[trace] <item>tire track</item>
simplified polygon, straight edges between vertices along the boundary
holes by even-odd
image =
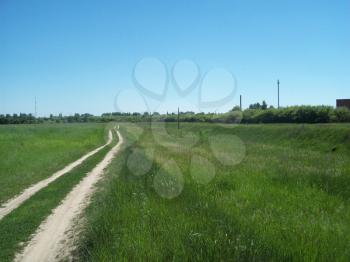
[[[94,191],[94,186],[99,180],[101,178],[105,168],[109,165],[113,158],[119,151],[124,140],[118,130],[117,134],[119,138],[118,144],[111,149],[100,163],[76,186],[72,190],[58,207],[54,209],[52,214],[42,223],[35,234],[22,253],[17,255],[15,261],[54,261],[62,258],[62,254],[68,254],[70,249],[69,240],[71,238],[70,233],[74,227],[74,222],[79,216],[87,205],[91,196]]]
[[[47,186],[58,178],[64,175],[69,172],[76,167],[83,163],[86,159],[95,154],[107,146],[111,143],[113,139],[112,133],[113,132],[109,131],[108,140],[106,144],[97,148],[86,154],[77,160],[71,163],[62,169],[58,171],[48,178],[40,181],[26,189],[21,193],[15,197],[9,200],[0,207],[0,220],[8,214],[19,206],[37,192]]]

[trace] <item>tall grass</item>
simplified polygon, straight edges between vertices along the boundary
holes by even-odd
[[[13,261],[16,254],[22,250],[43,221],[50,215],[52,210],[60,204],[60,203],[73,188],[104,158],[106,154],[118,140],[114,139],[113,143],[103,149],[94,155],[90,157],[80,165],[75,168],[63,176],[54,181],[44,188],[35,194],[16,209],[6,216],[0,221],[0,261]]]
[[[43,179],[48,177],[69,163],[77,159],[85,153],[105,143],[105,125],[101,124],[68,124],[64,125],[22,125],[0,126],[0,204],[17,194],[32,184]]]
[[[98,261],[125,260],[169,261],[214,261],[347,261],[350,256],[350,208],[349,204],[350,166],[350,125],[279,125],[223,126],[204,124],[184,124],[179,132],[174,124],[167,124],[167,130],[174,139],[165,144],[160,143],[159,137],[162,129],[157,127],[152,129],[147,125],[132,126],[126,124],[123,128],[123,134],[129,142],[107,171],[106,178],[100,185],[100,189],[87,211],[87,221],[76,256],[79,260]],[[240,164],[235,166],[225,166],[215,156],[210,145],[210,138],[220,135],[235,135],[241,138],[246,147],[246,156]],[[173,159],[177,164],[185,179],[183,190],[179,196],[169,200],[160,196],[154,185],[154,179],[169,159]],[[191,160],[194,154],[208,160],[215,168],[215,177],[210,183],[202,185],[191,176]],[[128,159],[135,151],[141,150],[143,159],[153,159],[153,165],[145,175],[135,176],[128,165]],[[198,140],[194,147],[189,148],[183,141],[190,133],[195,134]],[[153,154],[141,149],[153,149]]]

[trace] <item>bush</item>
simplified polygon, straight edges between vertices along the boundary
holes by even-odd
[[[251,105],[252,107],[241,112],[237,106],[232,110],[226,113],[207,113],[181,112],[179,116],[181,122],[199,122],[222,123],[313,123],[350,122],[350,110],[346,108],[339,108],[335,109],[329,106],[295,106],[277,109],[273,108],[267,108],[267,104],[263,102],[263,106]],[[0,124],[22,124],[26,123],[59,122],[69,123],[78,122],[108,122],[112,121],[123,122],[146,122],[153,121],[158,122],[162,121],[167,122],[175,122],[179,119],[176,113],[166,114],[153,113],[151,116],[147,113],[142,114],[138,113],[120,113],[106,113],[99,116],[95,116],[88,114],[76,114],[73,116],[54,116],[52,115],[48,118],[43,117],[37,118],[30,114],[26,114],[0,115]]]
[[[278,109],[248,109],[243,112],[243,118],[242,122],[247,123],[319,123],[342,122],[350,122],[350,111],[346,108],[341,108],[335,109],[329,106],[295,106]]]
[[[350,110],[345,107],[341,107],[334,110],[331,115],[332,121],[333,122],[350,122]]]

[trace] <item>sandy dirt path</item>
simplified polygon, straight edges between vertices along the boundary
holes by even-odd
[[[13,198],[9,200],[0,207],[0,220],[20,205],[26,200],[28,199],[37,192],[58,178],[69,172],[76,167],[83,163],[86,159],[95,154],[108,145],[112,142],[113,136],[111,130],[109,133],[108,140],[106,144],[97,148],[83,156],[79,159],[71,163],[62,169],[58,171],[46,179],[42,180],[26,189],[20,194]]]
[[[62,254],[67,253],[67,249],[69,249],[69,244],[67,245],[72,237],[71,233],[77,220],[86,206],[94,190],[94,186],[98,180],[102,177],[104,170],[110,163],[121,147],[123,139],[118,130],[119,143],[111,149],[100,163],[70,192],[59,206],[53,210],[53,212],[41,225],[38,229],[37,232],[21,254],[17,255],[15,261],[34,261],[38,262],[45,261],[54,261],[62,259]]]

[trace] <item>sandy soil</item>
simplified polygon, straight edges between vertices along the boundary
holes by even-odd
[[[71,248],[70,243],[72,236],[70,232],[72,232],[77,219],[78,219],[87,205],[94,190],[94,186],[101,177],[105,169],[119,150],[123,142],[123,139],[118,130],[119,143],[111,149],[100,163],[69,193],[63,201],[41,225],[22,253],[17,255],[15,261],[34,261],[38,262],[43,261],[56,261],[62,258]]]
[[[107,142],[104,146],[99,147],[83,156],[79,159],[71,163],[65,167],[48,178],[41,181],[24,190],[22,193],[3,204],[0,208],[0,220],[5,216],[15,209],[25,201],[37,192],[58,178],[69,172],[76,167],[83,163],[86,159],[95,154],[108,145],[112,142],[112,133],[113,132],[109,131],[109,137]]]

